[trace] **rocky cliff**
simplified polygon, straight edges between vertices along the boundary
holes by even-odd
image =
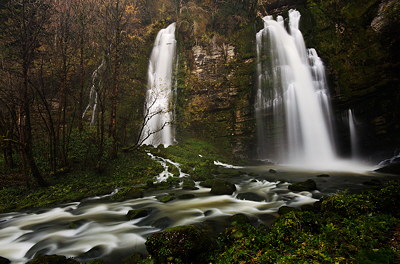
[[[212,142],[222,148],[233,151],[240,157],[251,157],[255,144],[255,128],[253,103],[255,79],[255,33],[262,27],[261,16],[280,14],[287,18],[287,11],[292,8],[298,9],[302,14],[300,27],[305,37],[307,46],[316,48],[327,67],[332,97],[337,120],[339,144],[343,153],[348,152],[348,127],[342,119],[343,115],[349,108],[353,109],[361,136],[361,141],[365,154],[381,151],[388,153],[400,145],[400,117],[399,44],[400,19],[399,2],[395,0],[356,0],[351,2],[342,0],[263,0],[204,1],[190,0],[174,1],[159,1],[157,11],[148,11],[154,20],[177,21],[178,27],[179,65],[177,73],[177,131],[178,141],[188,137],[195,137]]]

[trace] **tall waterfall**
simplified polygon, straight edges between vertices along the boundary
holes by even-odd
[[[172,123],[173,119],[173,108],[172,104],[173,98],[173,73],[176,57],[176,45],[175,32],[176,24],[174,23],[164,29],[160,30],[156,38],[149,62],[148,75],[148,87],[144,109],[144,127],[141,137],[144,144],[156,146],[162,144],[166,147],[174,143],[174,128]]]
[[[309,166],[325,164],[329,164],[336,160],[332,131],[331,108],[326,82],[324,65],[314,49],[306,49],[302,34],[299,29],[300,13],[295,10],[289,10],[289,32],[285,29],[284,20],[280,15],[275,20],[270,16],[264,17],[264,29],[258,32],[256,37],[258,62],[257,66],[258,80],[255,104],[257,126],[258,152],[259,158],[272,160],[281,163],[304,165]]]

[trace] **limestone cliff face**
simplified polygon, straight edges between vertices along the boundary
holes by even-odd
[[[192,136],[212,142],[220,147],[233,152],[239,157],[248,157],[254,140],[255,125],[253,111],[253,97],[255,61],[254,33],[255,34],[253,9],[246,10],[246,1],[236,1],[234,8],[223,1],[214,1],[213,6],[208,6],[201,2],[190,1],[181,7],[180,17],[178,19],[180,55],[179,60],[178,87],[178,107],[177,111],[178,127],[178,139]]]
[[[176,116],[178,141],[186,137],[195,137],[210,141],[229,151],[233,150],[239,157],[250,157],[255,145],[254,96],[255,74],[255,33],[262,27],[261,16],[280,14],[287,18],[287,11],[292,8],[298,9],[302,15],[300,27],[304,35],[308,47],[315,47],[326,65],[337,118],[339,142],[343,142],[343,152],[347,151],[348,129],[341,119],[343,115],[350,107],[355,114],[362,132],[361,139],[365,152],[371,153],[377,150],[390,150],[400,145],[400,83],[399,79],[400,65],[399,39],[400,27],[399,2],[395,0],[268,0],[252,0],[212,1],[188,0],[174,1],[158,1],[158,12],[149,12],[152,16],[159,20],[166,16],[170,21],[177,21],[177,25],[179,64],[177,76],[177,92],[178,96]]]

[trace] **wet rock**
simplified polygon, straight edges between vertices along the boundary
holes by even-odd
[[[326,178],[331,176],[327,174],[319,174],[321,175],[317,175],[317,177],[322,178]]]
[[[173,195],[167,195],[157,198],[160,202],[165,203],[166,203],[175,199],[175,196]]]
[[[229,220],[230,220],[230,224],[232,225],[243,224],[250,224],[250,219],[244,214],[236,214],[232,216]]]
[[[79,258],[90,259],[98,258],[104,255],[105,251],[103,247],[99,246],[95,246],[86,252],[80,255],[79,254]]]
[[[181,200],[183,200],[192,199],[196,197],[196,195],[188,193],[189,194],[183,194],[178,196],[177,198]]]
[[[127,220],[131,220],[141,218],[147,216],[149,214],[148,210],[142,209],[135,209],[137,210],[132,210],[128,211],[127,215],[125,216],[129,219]]]
[[[199,188],[195,187],[195,183],[194,181],[189,179],[185,179],[183,182],[182,187],[182,189],[187,190],[196,190]]]
[[[224,180],[217,179],[213,182],[210,193],[216,195],[232,195],[236,190],[236,186],[233,184],[229,182]]]
[[[289,186],[288,187],[289,190],[294,191],[300,192],[303,191],[309,191],[316,190],[317,188],[316,184],[314,180],[309,179],[308,181],[302,182],[294,183]]]
[[[0,257],[0,264],[8,264],[12,262],[8,259],[3,257]]]
[[[287,206],[283,206],[279,208],[278,213],[279,215],[283,215],[288,213],[290,212],[294,212],[301,211],[297,208]]]
[[[85,220],[81,219],[83,220],[78,220],[70,222],[68,225],[68,229],[76,229],[83,225],[83,224],[87,223],[87,220]]]
[[[214,182],[215,181],[211,179],[207,179],[207,180],[201,182],[200,185],[201,186],[207,188],[211,188]]]
[[[43,255],[41,256],[37,256],[32,260],[26,263],[29,264],[79,264],[79,262],[72,259],[68,259],[64,256],[52,255]]]
[[[387,165],[376,170],[375,170],[376,172],[387,173],[400,175],[400,160],[399,162],[391,163]]]
[[[180,227],[169,228],[163,231],[152,234],[145,243],[147,251],[148,251],[155,263],[205,263],[204,254],[210,250],[211,246],[211,240],[205,231],[202,230],[195,226],[178,226]]]
[[[273,174],[277,173],[277,171],[273,169],[269,169],[269,172]]]
[[[166,228],[172,224],[172,220],[168,217],[163,217],[155,221],[152,225],[155,227],[163,229]]]
[[[259,201],[264,201],[265,199],[264,197],[259,195],[255,193],[249,192],[245,192],[247,193],[240,193],[237,195],[237,199],[243,200],[254,201],[261,202]]]

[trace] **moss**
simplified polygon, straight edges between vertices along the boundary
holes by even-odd
[[[218,238],[217,250],[213,252],[210,261],[214,263],[305,263],[363,263],[395,263],[399,256],[398,233],[400,222],[398,216],[399,202],[399,182],[392,182],[379,189],[372,189],[360,194],[353,194],[343,193],[334,195],[324,200],[319,211],[316,205],[311,211],[290,211],[282,216],[268,229],[261,227],[257,228],[244,223],[236,225],[225,230]],[[385,198],[388,204],[382,199]]]
[[[131,220],[144,217],[148,215],[149,213],[149,211],[145,209],[135,209],[137,210],[132,210],[128,211],[127,215],[126,216],[128,220]]]
[[[210,240],[208,236],[205,232],[194,226],[180,226],[178,227],[169,228],[163,231],[151,235],[146,242],[146,248],[149,253],[156,263],[204,263],[203,255],[211,248]]]

